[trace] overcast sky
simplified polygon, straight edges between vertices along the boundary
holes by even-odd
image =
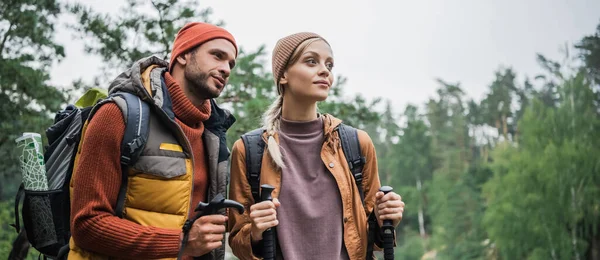
[[[210,0],[200,2],[203,7],[213,7],[213,20],[223,20],[242,48],[253,51],[264,43],[269,53],[267,66],[270,71],[270,52],[278,39],[292,33],[303,31],[314,31],[326,38],[331,44],[336,62],[334,73],[346,76],[348,80],[346,85],[347,95],[361,94],[369,98],[381,96],[390,99],[399,113],[408,102],[420,105],[435,95],[438,84],[435,79],[441,78],[449,82],[459,82],[470,97],[481,99],[494,77],[494,73],[500,66],[511,67],[517,72],[521,82],[525,75],[532,77],[541,71],[535,60],[535,53],[541,53],[550,58],[561,59],[560,49],[565,43],[572,45],[585,35],[592,34],[600,20],[600,0],[480,0],[360,1],[347,0],[341,1],[313,0],[293,1],[271,0]],[[88,81],[97,74],[99,58],[87,55],[83,51],[83,42],[74,39],[63,29],[59,29],[56,40],[65,46],[67,57],[52,70],[52,82],[59,85],[67,85],[78,77]],[[113,0],[83,1],[99,11],[116,14],[123,1]]]

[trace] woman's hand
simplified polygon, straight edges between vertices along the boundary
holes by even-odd
[[[402,220],[405,203],[401,200],[401,196],[393,192],[394,191],[385,194],[379,190],[376,194],[376,206],[375,211],[378,222],[380,227],[382,226],[383,220],[392,220],[394,228],[400,223],[401,219]]]
[[[262,240],[262,233],[267,229],[278,225],[278,221],[276,215],[276,208],[280,206],[279,202],[276,198],[271,201],[265,201],[255,204],[250,207],[250,216],[252,224],[251,229],[251,238],[252,244]]]

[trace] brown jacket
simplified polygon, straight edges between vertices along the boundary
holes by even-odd
[[[363,189],[365,197],[365,207],[363,207],[357,186],[351,174],[342,150],[340,139],[334,128],[340,124],[341,120],[326,114],[324,118],[324,126],[325,140],[322,147],[321,156],[323,162],[334,177],[339,188],[342,201],[344,221],[344,242],[351,260],[365,260],[367,249],[368,217],[375,205],[375,194],[380,187],[375,149],[371,139],[366,132],[359,130],[358,135],[361,146],[361,152],[366,158],[366,163],[363,170]],[[229,198],[243,204],[246,210],[243,215],[233,211],[229,211],[229,221],[228,225],[230,229],[229,242],[234,254],[241,259],[259,259],[252,252],[250,235],[251,221],[249,217],[250,207],[254,202],[246,175],[245,156],[245,150],[243,142],[239,138],[233,146],[231,161],[231,180],[229,194]],[[260,184],[270,184],[276,188],[272,194],[275,199],[280,195],[281,172],[274,167],[267,152],[265,152],[262,161]],[[275,139],[279,142],[278,135],[274,134]],[[263,137],[266,143],[266,132]]]

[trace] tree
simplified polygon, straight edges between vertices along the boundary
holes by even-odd
[[[64,48],[53,41],[53,36],[57,17],[61,12],[61,7],[55,0],[23,1],[10,0],[0,2],[0,166],[0,183],[0,217],[3,224],[0,228],[0,251],[0,255],[8,256],[12,246],[12,241],[18,236],[8,224],[13,222],[13,213],[8,209],[13,209],[13,201],[1,202],[9,198],[13,198],[19,185],[21,174],[14,140],[24,132],[35,132],[43,134],[45,130],[52,122],[52,113],[58,110],[68,97],[68,93],[64,93],[58,88],[48,83],[50,67],[64,57]],[[23,249],[27,248],[26,243]]]
[[[387,101],[383,112],[378,117],[380,118],[379,123],[375,122],[372,122],[367,129],[371,135],[378,155],[378,166],[380,179],[383,185],[391,185],[397,188],[398,181],[398,177],[405,174],[402,169],[398,167],[398,161],[402,159],[400,154],[397,153],[397,148],[401,140],[401,127],[398,125],[399,119],[395,114],[391,103]]]
[[[414,201],[412,204],[417,208],[418,230],[421,238],[427,238],[430,231],[425,225],[425,219],[427,204],[427,198],[424,186],[431,181],[433,170],[433,164],[431,154],[431,137],[426,123],[422,117],[418,115],[418,111],[416,107],[412,105],[408,105],[405,110],[404,115],[406,119],[406,126],[402,128],[403,134],[400,139],[400,141],[396,147],[397,167],[400,174],[396,176],[396,183],[413,188],[416,193],[412,198],[406,198],[407,200]]]
[[[597,162],[599,133],[600,122],[590,83],[585,72],[580,72],[576,75],[565,79],[558,87],[557,107],[548,106],[536,98],[520,123],[522,137],[518,147],[507,144],[499,147],[493,164],[494,178],[485,184],[484,193],[489,207],[485,214],[484,222],[491,239],[498,249],[502,258],[511,259],[522,258],[535,259],[598,259],[598,255],[592,258],[591,252],[600,250],[598,243],[600,211],[593,205],[599,205],[600,189],[599,166]]]
[[[193,8],[201,5],[197,0],[184,1],[174,0],[128,0],[118,15],[110,15],[98,13],[81,3],[72,4],[68,6],[70,12],[76,16],[77,23],[69,25],[77,37],[83,40],[85,51],[91,54],[100,56],[104,62],[102,68],[103,74],[96,77],[95,85],[102,87],[117,74],[126,69],[137,60],[152,55],[168,60],[174,39],[179,29],[189,22],[194,22],[198,21],[212,23],[209,17],[212,12],[211,8]],[[216,25],[223,25],[221,21]]]
[[[429,239],[432,233],[431,220],[427,190],[431,185],[431,180],[433,172],[433,165],[431,133],[426,121],[426,117],[420,114],[416,106],[410,104],[406,106],[402,116],[404,123],[398,130],[398,141],[392,145],[391,150],[382,150],[381,156],[385,159],[384,164],[380,164],[380,175],[386,176],[382,171],[389,170],[393,174],[388,183],[393,186],[412,210],[407,210],[403,216],[403,220],[397,228],[398,249],[397,254],[403,259],[412,259],[419,258],[427,251],[431,249],[431,245]]]
[[[481,106],[484,107],[484,122],[490,126],[494,127],[497,129],[499,136],[502,136],[504,140],[509,140],[509,135],[513,136],[514,130],[511,123],[514,122],[513,109],[513,96],[516,94],[517,90],[515,83],[516,74],[509,68],[495,72],[496,79],[490,86],[490,90],[485,99],[481,102]]]
[[[470,170],[473,160],[470,146],[473,141],[469,135],[468,122],[464,93],[458,84],[452,84],[439,80],[441,86],[438,90],[438,97],[429,101],[427,105],[427,114],[431,133],[433,162],[434,170],[431,184],[428,188],[429,205],[432,222],[433,243],[439,251],[438,256],[444,259],[472,259],[481,258],[484,254],[484,247],[485,233],[481,228],[481,218],[484,208],[478,196],[477,184],[470,180],[474,171]]]
[[[370,101],[359,95],[355,95],[351,97],[344,96],[343,87],[346,83],[346,78],[342,76],[338,76],[329,93],[329,96],[326,101],[319,103],[319,111],[323,113],[329,113],[341,119],[346,124],[367,131],[375,139],[379,138],[378,133],[378,128],[381,118],[377,106],[382,101],[380,97]]]
[[[595,33],[591,35],[583,37],[579,43],[575,44],[575,48],[577,48],[580,52],[580,56],[584,63],[585,67],[588,71],[589,75],[593,78],[596,84],[600,84],[600,24],[598,24]]]
[[[105,63],[102,75],[98,76],[96,82],[104,87],[113,76],[128,68],[132,63],[146,56],[155,55],[166,60],[170,59],[170,53],[175,36],[179,29],[188,22],[199,21],[224,26],[223,22],[211,22],[210,17],[212,12],[211,8],[197,9],[192,7],[199,6],[198,1],[154,0],[149,2],[136,0],[128,0],[126,5],[117,17],[98,13],[90,8],[80,4],[70,5],[70,11],[77,16],[78,23],[71,25],[77,36],[85,40],[85,49],[89,53],[101,56]],[[276,93],[271,76],[264,68],[265,50],[263,45],[253,52],[247,52],[240,45],[236,65],[232,71],[229,82],[218,101],[223,106],[230,109],[236,118],[236,122],[228,132],[228,146],[231,147],[241,134],[260,126],[260,118],[265,109],[274,98]],[[153,10],[154,14],[148,14],[147,9]]]
[[[267,107],[272,103],[277,94],[272,78],[271,73],[267,72],[265,68],[265,47],[261,46],[257,51],[246,54],[243,48],[240,48],[240,53],[233,71],[228,85],[218,99],[221,104],[231,109],[233,114],[236,118],[236,123],[227,131],[227,137],[228,147],[232,147],[234,142],[238,140],[242,134],[262,126],[262,116]]]
[[[10,0],[0,2],[0,166],[0,180],[3,184],[0,188],[0,199],[14,196],[20,179],[20,170],[15,151],[15,144],[14,139],[24,132],[33,132],[44,133],[46,127],[50,126],[52,113],[58,110],[68,97],[58,88],[49,84],[49,71],[52,64],[61,60],[64,56],[63,47],[53,41],[56,20],[61,11],[60,5],[55,0],[23,1]]]

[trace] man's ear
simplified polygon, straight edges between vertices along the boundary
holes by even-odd
[[[189,53],[186,53],[182,55],[179,55],[176,59],[177,62],[181,65],[186,65],[187,63]]]

